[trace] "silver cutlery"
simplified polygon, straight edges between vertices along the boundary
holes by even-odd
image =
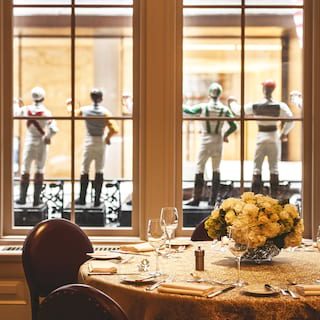
[[[299,297],[291,290],[287,288],[288,289],[285,289],[288,294],[294,299],[298,299],[301,297]]]
[[[129,257],[120,261],[119,264],[123,264],[127,263],[133,259],[135,257],[133,256],[129,256]]]
[[[109,272],[88,272],[89,277],[91,275],[138,275],[141,273],[137,272],[125,273]]]
[[[276,289],[276,288],[269,284],[265,284],[264,287],[268,290],[275,293],[279,291]]]
[[[161,284],[166,282],[167,281],[172,280],[172,278],[174,277],[170,276],[164,279],[162,279],[150,286],[146,287],[146,289],[144,290],[148,291],[152,291],[159,287]]]
[[[200,283],[206,283],[222,285],[227,285],[232,283],[228,283],[224,281],[223,281],[208,279],[187,279],[187,282]]]
[[[229,286],[218,291],[216,291],[212,293],[207,295],[207,298],[211,298],[219,295],[226,292],[231,290],[235,288],[237,286],[232,285],[234,286]]]
[[[151,256],[148,254],[137,252],[126,251],[120,250],[113,250],[110,252],[114,252],[122,254],[129,254],[133,255],[146,256]]]

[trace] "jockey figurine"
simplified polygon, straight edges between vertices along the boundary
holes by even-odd
[[[112,116],[111,112],[106,108],[101,105],[103,98],[103,94],[101,90],[97,89],[92,89],[90,95],[92,101],[91,105],[81,107],[75,110],[75,115],[86,117],[85,123],[87,131],[84,143],[83,157],[82,161],[80,181],[80,197],[74,202],[79,205],[86,205],[86,196],[89,179],[89,171],[90,165],[93,160],[95,161],[95,174],[94,187],[95,193],[94,206],[98,206],[101,204],[100,199],[101,191],[104,178],[103,177],[103,172],[105,157],[106,144],[110,145],[112,136],[118,132],[118,127],[114,120],[107,119]],[[67,106],[69,113],[71,110],[71,100],[67,100]],[[108,134],[104,137],[105,126],[108,126]],[[88,119],[87,117],[99,117],[102,119]]]
[[[262,193],[262,187],[263,187],[261,174],[262,170],[262,165],[265,157],[269,158],[268,159],[270,174],[270,180],[271,196],[276,198],[278,194],[279,175],[278,170],[278,162],[280,158],[281,150],[281,141],[287,141],[288,134],[294,125],[293,121],[285,121],[279,133],[277,124],[280,121],[276,119],[274,120],[257,120],[258,128],[258,133],[256,139],[256,148],[254,158],[254,165],[252,183],[252,190],[255,194]],[[272,98],[272,94],[276,86],[275,82],[272,80],[265,80],[262,84],[264,98],[260,101],[255,103],[249,103],[244,106],[244,111],[246,115],[251,115],[262,118],[264,117],[271,118],[292,118],[293,114],[286,103],[277,101]],[[228,97],[228,104],[236,115],[240,115],[240,106],[234,97]]]
[[[223,142],[229,142],[228,138],[237,128],[236,122],[232,120],[226,122],[229,126],[227,131],[222,130],[224,122],[224,120],[208,120],[202,121],[203,126],[200,150],[199,150],[196,167],[195,182],[193,193],[193,198],[185,205],[198,206],[200,202],[204,185],[204,176],[205,166],[209,158],[211,158],[212,166],[212,180],[211,193],[209,198],[208,205],[214,206],[216,201],[220,186],[220,164],[222,156],[223,146]],[[191,115],[198,115],[209,118],[216,117],[227,117],[234,118],[229,108],[221,103],[219,99],[222,93],[222,88],[220,84],[216,83],[212,83],[209,87],[208,93],[209,97],[209,101],[206,103],[201,103],[192,107],[184,106],[183,109],[183,113]]]
[[[296,90],[290,92],[290,101],[295,104],[298,108],[302,109],[302,105],[303,101],[301,92]]]
[[[26,121],[27,129],[25,139],[22,166],[22,173],[20,183],[20,198],[15,202],[18,204],[25,204],[27,192],[29,185],[31,164],[34,160],[35,163],[34,190],[33,205],[36,206],[41,204],[40,198],[43,182],[44,169],[47,153],[48,146],[51,142],[51,139],[58,131],[55,120],[51,119],[39,119],[39,117],[51,117],[52,115],[50,111],[42,104],[45,98],[45,92],[43,88],[39,87],[34,87],[31,92],[33,104],[28,106],[22,106],[19,108],[15,107],[14,114],[16,116],[24,116],[31,117]]]

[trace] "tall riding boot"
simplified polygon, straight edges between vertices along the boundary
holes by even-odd
[[[95,193],[94,206],[96,207],[100,205],[101,204],[100,199],[101,192],[103,181],[103,173],[96,173],[95,178],[94,185]]]
[[[199,206],[199,205],[201,198],[204,185],[204,175],[203,173],[199,173],[195,175],[195,183],[193,193],[193,197],[190,201],[186,203],[186,205],[195,206]]]
[[[213,206],[215,205],[218,193],[219,193],[220,183],[220,172],[213,172],[212,175],[212,179],[211,194],[208,203],[208,205]]]
[[[86,196],[89,179],[89,175],[87,174],[82,174],[80,177],[80,193],[79,198],[75,200],[75,204],[81,205],[85,205],[86,203]]]
[[[20,186],[20,198],[17,200],[16,201],[17,204],[25,204],[26,202],[27,191],[29,186],[30,177],[29,173],[26,173],[21,175]]]
[[[252,191],[255,195],[256,194],[262,193],[262,179],[261,174],[254,174],[252,180]]]
[[[270,174],[270,180],[271,196],[273,198],[277,198],[278,196],[278,191],[279,179],[278,174]]]
[[[41,173],[36,173],[34,179],[34,195],[33,206],[37,206],[42,203],[40,200],[40,195],[42,190],[43,180],[43,174]]]

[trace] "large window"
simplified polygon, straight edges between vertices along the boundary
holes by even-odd
[[[183,88],[184,110],[183,133],[183,178],[185,226],[193,226],[206,216],[227,197],[239,197],[242,192],[251,190],[257,193],[263,193],[297,205],[303,214],[301,198],[302,188],[302,114],[299,100],[302,94],[303,19],[303,1],[184,1],[183,58]],[[284,137],[278,139],[283,131]]]
[[[134,241],[140,238],[145,240],[146,222],[151,217],[158,217],[162,206],[177,206],[180,216],[177,236],[190,236],[193,227],[200,219],[209,214],[214,206],[226,196],[236,196],[252,188],[256,139],[260,129],[274,130],[274,120],[278,131],[288,122],[294,124],[286,140],[282,141],[278,177],[278,195],[299,205],[305,222],[305,237],[311,237],[320,220],[317,214],[320,173],[317,164],[320,158],[318,121],[319,81],[319,2],[312,0],[299,1],[207,0],[147,0],[123,1],[99,0],[93,1],[65,0],[53,1],[10,0],[1,2],[0,82],[1,140],[1,233],[6,241],[27,233],[32,226],[25,222],[29,217],[65,217],[81,225],[90,236],[107,237],[113,241]],[[210,204],[214,167],[207,161],[203,174],[204,181],[198,206],[185,204],[194,196],[195,176],[199,173],[196,165],[206,122],[219,123],[218,129],[225,133],[232,114],[237,129],[229,137],[229,142],[224,144],[219,169],[219,195]],[[84,143],[101,135],[101,114],[89,114],[79,107],[94,105],[90,95],[95,88],[102,91],[103,105],[108,108],[107,118],[104,114],[105,135],[113,122],[116,131],[106,149],[101,188],[100,203],[94,203],[100,182],[93,162],[88,172],[82,169]],[[58,130],[51,138],[46,158],[43,175],[32,167],[28,177],[23,176],[24,150],[32,140],[28,130],[42,136],[40,122],[54,122]],[[277,101],[286,103],[293,117],[268,115],[263,117],[246,113],[248,104],[259,102],[264,96],[262,82],[273,79],[275,86],[271,96]],[[232,95],[240,111],[230,108],[231,114],[193,114],[182,111],[209,102],[209,88],[212,83],[220,85],[219,101],[226,106]],[[34,103],[34,97],[44,95],[40,89],[32,98],[31,92],[34,87],[44,88],[45,100],[41,101],[51,113],[32,115],[15,111]],[[269,168],[265,160],[261,172],[262,191],[267,193],[271,192],[271,178]],[[303,99],[303,109],[290,97],[290,91],[301,91]],[[45,204],[34,205],[37,186],[40,191],[40,200]],[[81,196],[81,188],[86,189],[85,204],[78,201]],[[21,197],[26,190],[26,204],[17,202]],[[28,181],[29,187],[24,189],[23,183]]]

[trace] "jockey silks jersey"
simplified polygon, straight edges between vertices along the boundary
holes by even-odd
[[[45,137],[50,138],[59,131],[58,130],[55,120],[51,119],[40,119],[37,117],[51,117],[52,115],[51,113],[44,105],[35,103],[35,104],[24,106],[18,109],[15,109],[15,116],[26,116],[31,118],[26,121],[27,131],[27,135],[36,138]]]
[[[88,106],[84,106],[80,108],[80,112],[83,117],[100,117],[103,119],[85,119],[86,127],[87,131],[87,135],[92,136],[102,136],[104,135],[104,131],[106,126],[111,130],[115,132],[119,131],[118,130],[115,122],[107,118],[112,116],[108,109],[104,107],[99,105],[93,106],[94,105],[90,105]]]
[[[260,118],[269,118],[273,117],[276,118],[292,118],[293,115],[287,104],[283,102],[279,102],[272,99],[263,99],[262,101],[254,103],[249,103],[245,105],[245,114],[252,114]],[[268,127],[270,128],[275,127],[275,131],[277,130],[277,126],[278,120],[277,119],[273,120],[267,120],[263,121],[257,120],[257,123],[260,129],[260,131],[264,131],[264,127]],[[293,121],[284,121],[282,129],[283,134],[287,135],[294,125]],[[240,114],[234,110],[234,103],[231,104],[232,110],[236,113]]]
[[[221,103],[220,101],[215,101],[211,100],[207,103],[202,103],[192,107],[184,106],[183,109],[184,113],[194,115],[199,115],[202,117],[214,118],[217,117],[225,117],[234,118],[229,108]],[[203,135],[222,135],[222,128],[225,121],[216,119],[217,120],[209,120],[203,121]],[[229,126],[228,130],[223,135],[228,136],[236,130],[237,126],[235,121],[227,121]]]

